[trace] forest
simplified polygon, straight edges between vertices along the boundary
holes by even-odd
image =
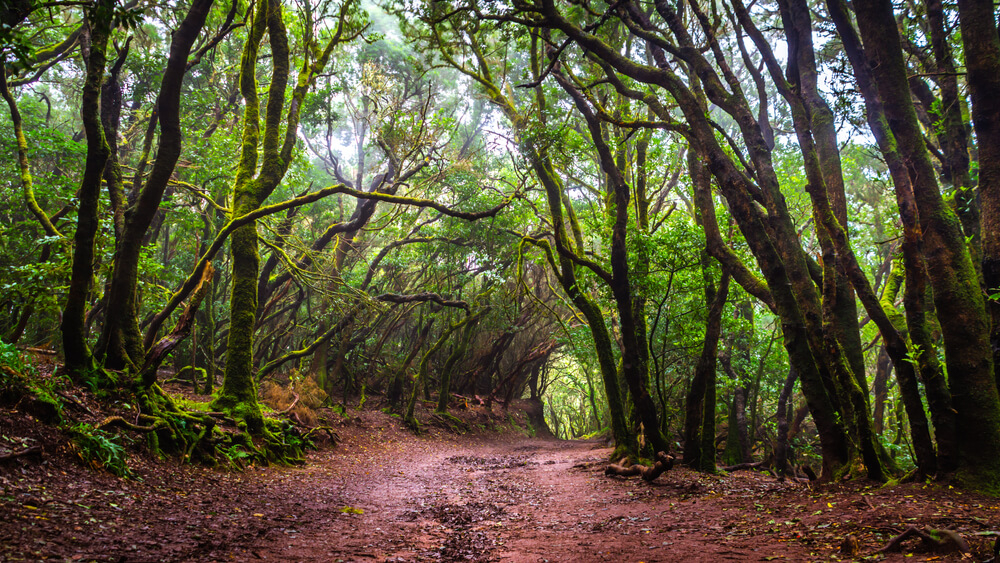
[[[563,440],[605,441],[599,470],[653,481],[682,467],[691,483],[750,468],[775,482],[837,487],[909,483],[1000,496],[1000,41],[995,3],[985,0],[442,0],[2,0],[0,9],[0,408],[0,469],[39,454],[13,427],[59,432],[90,468],[126,476],[131,455],[234,468],[296,465],[319,441],[344,442],[335,426],[382,415],[409,439],[438,432],[455,435],[504,422]],[[987,510],[985,529],[1000,527]]]

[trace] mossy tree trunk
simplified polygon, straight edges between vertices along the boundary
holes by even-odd
[[[778,398],[776,421],[776,437],[774,449],[775,459],[775,470],[781,480],[790,472],[791,468],[789,461],[790,457],[789,420],[790,404],[797,375],[794,366],[791,366]]]
[[[990,344],[990,320],[980,288],[979,277],[957,215],[942,197],[909,91],[905,64],[891,2],[884,0],[859,0],[854,4],[864,48],[887,122],[906,166],[919,219],[928,278],[932,289],[937,316],[942,329],[951,394],[959,430],[957,440],[961,477],[972,486],[1000,492],[1000,403]],[[983,13],[992,21],[993,15],[991,4]],[[995,30],[990,41],[996,42]]]
[[[850,247],[842,225],[846,223],[846,202],[841,164],[833,114],[818,89],[817,70],[812,39],[811,15],[805,2],[798,0],[781,0],[779,7],[789,49],[788,65],[784,76],[769,45],[743,10],[740,20],[762,52],[771,76],[791,110],[793,124],[803,158],[807,180],[806,188],[812,200],[817,236],[822,252],[822,280],[819,324],[812,316],[816,311],[812,292],[800,296],[809,321],[807,334],[822,371],[826,371],[827,388],[857,447],[854,453],[860,453],[870,477],[879,481],[885,478],[876,437],[871,428],[865,371],[852,282],[867,285],[867,279],[850,279],[853,255],[843,250]]]
[[[414,327],[414,337],[412,347],[402,363],[395,371],[389,386],[387,393],[387,398],[391,407],[398,410],[401,406],[401,401],[403,393],[403,385],[405,374],[428,338],[431,329],[434,323],[433,317],[424,324],[422,315]]]
[[[710,472],[715,472],[715,455],[714,440],[716,396],[715,391],[718,349],[724,306],[728,297],[729,275],[724,271],[717,289],[712,278],[708,263],[709,259],[706,253],[702,260],[702,274],[705,284],[704,288],[707,311],[704,341],[700,355],[696,364],[685,404],[683,462],[693,468]],[[707,428],[710,435],[707,450],[704,436]]]
[[[240,63],[239,89],[245,103],[241,154],[233,187],[232,219],[259,209],[281,181],[291,162],[303,102],[317,74],[323,70],[335,45],[351,37],[346,30],[350,2],[341,9],[337,29],[323,51],[314,52],[316,60],[303,62],[286,111],[286,90],[289,80],[289,48],[280,0],[269,0],[256,4]],[[253,360],[253,347],[258,305],[258,276],[260,265],[256,221],[235,229],[231,236],[232,286],[229,335],[223,384],[212,408],[228,411],[244,420],[252,433],[259,434],[265,430],[257,397]],[[258,53],[266,29],[269,38],[271,72],[262,130],[256,77]]]
[[[447,343],[452,334],[474,320],[474,316],[467,313],[465,317],[445,328],[432,346],[424,353],[419,364],[418,372],[414,379],[404,417],[404,422],[415,430],[419,429],[419,424],[415,416],[415,405],[421,388],[425,387],[429,377],[428,370],[430,359],[436,353]]]
[[[900,342],[906,331],[919,338],[913,344],[924,347],[934,357],[931,347],[919,341],[925,319],[921,302],[917,300],[909,301],[905,318],[906,329],[892,302],[898,290],[900,282],[904,277],[912,288],[925,285],[927,263],[925,259],[924,239],[908,165],[893,132],[868,59],[850,17],[846,4],[840,0],[827,0],[828,11],[838,30],[866,106],[869,126],[884,158],[892,178],[903,231],[902,250],[906,273],[891,276],[884,293],[881,307],[899,332],[896,336],[891,329],[881,327],[885,320],[878,321],[902,391],[902,402],[907,411],[919,467],[924,473],[933,474],[937,467],[930,435],[916,383],[913,379],[914,368],[905,343]],[[948,458],[949,441],[947,429],[942,426],[937,435],[940,454]],[[877,320],[880,316],[878,308],[866,306]],[[932,376],[923,365],[920,376],[926,379]]]
[[[954,188],[955,204],[965,234],[970,241],[974,261],[982,258],[982,243],[980,221],[980,202],[971,178],[969,146],[970,128],[963,115],[968,113],[966,99],[959,86],[957,69],[953,49],[953,14],[946,14],[942,0],[923,0],[926,16],[924,33],[929,30],[931,48],[917,58],[926,76],[910,76],[909,83],[915,99],[922,105],[928,119],[927,127],[937,140],[940,150],[941,180]],[[978,59],[977,45],[987,46],[988,37],[982,36],[972,41],[972,50],[965,48],[967,63]],[[925,80],[931,80],[937,86],[939,95],[935,97]],[[976,79],[970,75],[969,88],[973,98]],[[977,143],[980,152],[983,147],[983,136],[978,136]],[[998,78],[992,76],[993,85],[997,84]],[[980,167],[979,174],[981,180],[983,171]],[[982,25],[990,24],[988,19]]]
[[[684,133],[694,150],[705,162],[730,205],[730,210],[759,264],[776,310],[782,321],[786,350],[800,373],[802,386],[821,437],[825,475],[831,479],[851,459],[848,436],[839,412],[842,405],[834,387],[832,369],[820,359],[825,343],[817,335],[822,319],[819,297],[809,273],[807,261],[789,214],[771,159],[771,150],[748,103],[734,84],[738,81],[724,69],[721,77],[696,46],[683,20],[669,2],[656,2],[655,7],[684,51],[692,80],[697,79],[702,87],[693,88],[674,72],[665,52],[654,42],[648,43],[654,65],[641,65],[622,55],[618,50],[572,23],[551,4],[543,4],[538,10],[549,25],[559,29],[601,61],[612,84],[619,90],[640,97],[663,121],[675,120],[654,95],[631,91],[613,73],[618,72],[669,92],[686,119]],[[732,115],[739,126],[756,174],[755,181],[750,180],[743,168],[721,144],[704,106],[706,97]],[[652,29],[648,15],[632,5],[626,7],[639,26]],[[696,13],[703,26],[712,26],[707,15]],[[766,216],[759,211],[761,204],[768,210]],[[713,42],[712,50],[721,48]]]
[[[65,242],[65,236],[57,230],[48,214],[41,208],[35,195],[28,151],[28,142],[23,130],[23,120],[15,98],[9,88],[6,72],[0,70],[0,94],[7,103],[14,132],[18,158],[18,165],[22,187],[22,195],[25,205],[40,224],[46,236]],[[21,305],[19,310],[15,309],[10,321],[10,330],[3,336],[2,341],[9,344],[16,344],[23,335],[30,319],[35,311],[35,303],[33,299],[29,299]],[[49,261],[53,255],[53,243],[43,244],[38,263],[43,264]]]
[[[214,388],[216,371],[215,352],[216,324],[215,317],[215,292],[218,284],[214,281],[217,274],[208,283],[207,295],[199,312],[199,320],[197,328],[197,348],[195,354],[195,362],[194,367],[204,369],[204,379],[200,392],[206,395],[212,394]]]
[[[147,231],[159,208],[165,190],[180,156],[182,145],[182,133],[180,121],[180,102],[183,79],[188,69],[188,58],[194,42],[198,39],[214,0],[195,0],[184,19],[173,34],[168,58],[156,103],[156,111],[160,132],[156,159],[134,205],[125,211],[121,235],[118,239],[108,295],[104,326],[96,351],[108,368],[119,370],[143,365],[145,352],[138,321],[137,285],[140,256]]]
[[[884,345],[882,345],[876,360],[875,373],[873,380],[872,387],[873,427],[875,433],[879,436],[883,436],[885,432],[885,406],[888,399],[888,385],[889,379],[892,369],[892,364]]]
[[[474,332],[475,327],[482,318],[489,312],[490,308],[488,307],[473,315],[466,321],[459,339],[444,365],[439,376],[439,397],[436,412],[442,414],[447,413],[447,409],[451,396],[451,381],[459,363],[464,359]]]
[[[723,370],[734,384],[732,397],[727,416],[728,423],[725,449],[723,455],[723,462],[726,466],[751,462],[751,446],[750,433],[756,430],[747,420],[747,405],[750,389],[749,382],[736,371],[732,364],[732,345],[729,350],[721,355],[720,360]]]
[[[734,389],[731,403],[727,414],[728,427],[723,460],[724,465],[733,465],[750,462],[750,443],[746,413],[747,401],[747,387],[743,385],[737,385]]]
[[[77,228],[74,237],[74,248],[70,284],[62,319],[61,328],[67,372],[78,379],[94,369],[93,358],[87,343],[86,314],[94,273],[95,239],[99,226],[99,199],[105,165],[110,153],[100,118],[100,93],[106,65],[106,50],[111,31],[111,22],[113,18],[114,2],[110,0],[99,0],[86,14],[85,31],[82,37],[86,74],[81,97],[81,116],[87,141],[87,157],[78,197]]]
[[[981,220],[983,251],[982,270],[992,324],[990,338],[993,353],[996,386],[1000,387],[1000,300],[997,296],[1000,291],[1000,95],[1000,41],[997,28],[995,8],[992,2],[980,0],[961,0],[958,4],[969,91],[972,103],[972,117],[977,137],[979,193],[982,204]]]
[[[662,431],[656,406],[649,392],[648,343],[646,337],[644,311],[639,311],[635,305],[636,295],[633,291],[628,256],[628,227],[632,189],[625,177],[625,173],[618,165],[611,148],[605,140],[600,120],[593,112],[584,96],[566,76],[557,71],[553,73],[557,81],[572,98],[577,109],[585,119],[591,139],[597,152],[601,168],[607,179],[610,191],[606,196],[612,201],[613,219],[610,254],[611,274],[601,276],[611,289],[618,315],[621,331],[622,373],[627,384],[648,444],[652,447],[654,452],[669,452],[669,445]]]

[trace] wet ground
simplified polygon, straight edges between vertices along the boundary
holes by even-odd
[[[653,483],[604,476],[603,470],[610,451],[601,443],[532,438],[513,430],[458,435],[432,427],[419,437],[403,429],[398,419],[371,410],[340,423],[340,445],[310,454],[307,466],[261,468],[229,472],[135,458],[135,478],[124,480],[81,467],[65,452],[51,446],[60,438],[51,430],[27,429],[36,434],[17,438],[19,445],[48,444],[41,462],[28,457],[0,465],[0,560],[119,561],[383,561],[406,562],[682,561],[983,560],[992,551],[993,533],[1000,529],[1000,501],[935,485],[914,484],[886,487],[860,481],[816,488],[802,482],[779,482],[769,475],[745,471],[714,477],[675,467]],[[928,552],[916,539],[905,542],[902,553],[884,555],[876,552],[909,526],[956,530],[969,544],[972,554]],[[12,414],[0,412],[0,434],[19,433]]]

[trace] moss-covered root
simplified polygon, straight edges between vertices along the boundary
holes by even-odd
[[[303,463],[305,450],[311,448],[316,449],[308,434],[301,433],[299,428],[284,420],[265,418],[264,452],[269,462],[285,465],[297,465]]]
[[[247,432],[256,437],[264,437],[265,429],[265,424],[260,405],[256,399],[256,392],[250,397],[242,397],[229,393],[221,393],[210,405],[213,410],[224,412],[239,421],[245,423]]]
[[[461,434],[466,432],[469,430],[469,426],[463,421],[455,416],[448,413],[447,412],[435,411],[432,417],[433,420],[443,427],[454,433]]]
[[[210,465],[214,465],[218,456],[216,444],[220,441],[216,435],[216,422],[212,417],[204,413],[192,412],[182,409],[165,393],[156,384],[146,391],[137,393],[136,398],[142,412],[139,419],[148,424],[148,443],[150,450],[156,455],[180,455],[183,461],[198,461]]]
[[[257,401],[238,401],[224,395],[212,403],[212,408],[233,415],[242,431],[235,433],[223,432],[218,428],[216,418],[220,414],[191,411],[181,407],[155,383],[147,389],[136,388],[135,397],[141,412],[139,420],[144,426],[129,423],[117,416],[106,420],[103,426],[119,425],[133,431],[146,432],[150,451],[155,455],[178,455],[183,462],[200,463],[213,466],[223,461],[241,468],[245,463],[290,465],[302,463],[305,450],[314,447],[311,437],[287,421],[264,418]]]
[[[608,457],[608,461],[613,462],[624,458],[633,461],[638,459],[638,452],[633,448],[628,447],[626,444],[617,444],[614,450]]]

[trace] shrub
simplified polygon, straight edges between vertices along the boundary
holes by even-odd
[[[116,441],[121,438],[85,423],[79,423],[70,428],[72,443],[72,448],[85,464],[95,469],[106,470],[119,477],[128,477],[130,473],[127,463],[124,447]]]

